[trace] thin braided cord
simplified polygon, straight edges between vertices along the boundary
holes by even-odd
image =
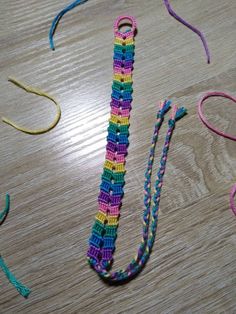
[[[166,165],[170,142],[175,126],[176,121],[185,115],[186,111],[184,108],[177,109],[175,105],[172,112],[174,112],[168,123],[169,125],[162,153],[159,170],[158,170],[153,197],[153,204],[150,216],[151,191],[150,186],[152,169],[154,157],[154,152],[158,136],[158,132],[163,120],[162,112],[159,112],[157,116],[157,122],[155,126],[149,157],[148,166],[145,176],[145,194],[144,203],[146,207],[143,216],[143,235],[141,243],[139,247],[137,256],[134,258],[125,270],[121,270],[117,272],[109,272],[93,259],[89,259],[90,264],[103,279],[113,282],[120,282],[132,278],[142,270],[146,263],[149,257],[155,240],[158,218],[158,214],[161,191]]]
[[[51,26],[49,33],[49,39],[50,47],[52,50],[56,50],[55,49],[53,38],[55,32],[58,24],[61,18],[68,12],[73,9],[77,6],[83,4],[89,0],[77,0],[75,1],[66,7],[61,11],[57,14],[52,23]]]
[[[198,114],[200,119],[206,127],[218,135],[231,140],[236,141],[236,137],[230,134],[224,132],[218,129],[208,122],[208,121],[204,115],[203,110],[203,104],[205,100],[211,97],[221,97],[226,98],[236,103],[236,98],[224,92],[218,91],[214,91],[210,92],[206,92],[200,99],[197,105],[198,110]],[[236,183],[232,188],[230,194],[230,205],[233,212],[236,216],[236,207],[234,203],[234,197],[236,193]]]
[[[23,297],[28,297],[29,293],[30,295],[30,290],[15,278],[15,277],[9,269],[3,259],[1,255],[0,256],[0,267],[5,274],[9,281],[17,290]],[[0,225],[4,222],[9,212],[10,208],[10,198],[9,194],[6,194],[6,204],[4,209],[3,210],[0,214]]]
[[[26,298],[28,297],[30,293],[30,289],[29,289],[25,286],[19,281],[17,280],[13,274],[9,269],[5,263],[1,255],[0,256],[0,267],[5,274],[9,281],[17,290],[22,296]]]
[[[9,78],[9,81],[13,83],[17,86],[23,89],[27,92],[31,93],[47,98],[53,102],[56,106],[57,111],[55,117],[53,121],[48,127],[34,130],[23,127],[20,126],[8,119],[9,118],[2,117],[2,121],[10,125],[16,129],[22,132],[33,135],[36,135],[45,133],[49,131],[55,127],[59,121],[61,116],[61,111],[60,106],[53,96],[51,96],[45,92],[41,90],[31,86],[26,85],[23,83],[13,78]]]
[[[207,59],[207,63],[210,64],[210,54],[206,39],[202,32],[195,27],[193,26],[178,15],[175,12],[172,8],[169,2],[169,0],[163,0],[164,4],[166,7],[170,15],[176,19],[178,21],[184,25],[197,34],[200,38],[204,47]]]

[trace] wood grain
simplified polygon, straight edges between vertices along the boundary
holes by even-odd
[[[236,221],[229,209],[229,190],[236,179],[235,143],[215,136],[199,122],[196,112],[196,101],[205,90],[224,90],[236,95],[236,19],[236,1],[202,0],[194,1],[178,0],[172,1],[175,10],[193,24],[199,27],[206,35],[212,55],[212,64],[207,66],[203,49],[197,36],[179,24],[167,14],[161,0],[93,0],[67,14],[60,23],[55,36],[56,52],[50,51],[47,38],[50,24],[56,13],[71,1],[63,0],[11,0],[7,2],[0,0],[2,21],[0,31],[1,52],[0,59],[0,81],[1,91],[0,114],[8,117],[27,127],[41,127],[48,124],[54,114],[52,105],[45,99],[29,95],[7,82],[8,74],[29,84],[43,89],[56,97],[62,108],[62,119],[56,128],[47,134],[36,136],[22,134],[1,122],[0,129],[0,171],[1,175],[0,190],[2,202],[5,193],[10,192],[12,199],[11,211],[1,230],[1,252],[14,273],[33,290],[28,300],[23,300],[8,283],[0,271],[0,313],[105,313],[236,313]],[[136,40],[136,58],[134,74],[134,99],[131,119],[129,156],[127,161],[126,192],[120,222],[114,268],[125,267],[135,253],[140,239],[141,228],[143,179],[158,101],[168,96],[188,109],[188,116],[179,122],[172,141],[162,197],[158,233],[155,246],[149,262],[141,274],[127,285],[110,287],[103,283],[87,264],[86,257],[87,243],[97,206],[97,198],[105,151],[106,134],[112,78],[113,24],[115,17],[125,13],[132,14],[137,18],[139,31]],[[212,99],[207,102],[206,114],[211,121],[228,132],[235,132],[236,106],[226,100]],[[164,139],[165,127],[161,133],[157,157]]]

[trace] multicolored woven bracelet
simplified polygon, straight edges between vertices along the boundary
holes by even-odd
[[[112,256],[115,245],[120,207],[123,194],[123,190],[125,170],[125,157],[127,154],[129,130],[129,117],[131,108],[132,96],[132,74],[134,58],[134,38],[136,27],[136,22],[134,18],[130,16],[122,16],[115,21],[114,28],[115,37],[114,46],[114,62],[113,67],[114,71],[111,100],[111,115],[108,129],[106,159],[102,176],[102,182],[100,188],[100,193],[98,198],[99,210],[96,216],[96,221],[93,228],[93,232],[90,241],[90,247],[88,252],[88,256],[98,261],[106,268],[112,262]],[[119,26],[122,21],[129,21],[132,25],[132,29],[123,33],[119,31]]]
[[[125,270],[110,273],[109,268],[111,267],[117,234],[118,222],[123,194],[125,168],[125,159],[129,143],[128,139],[129,133],[129,117],[131,108],[132,96],[132,74],[134,58],[134,39],[136,28],[136,22],[134,18],[130,16],[121,16],[115,21],[114,28],[115,36],[114,59],[114,79],[112,87],[111,104],[111,116],[109,122],[106,151],[106,156],[98,200],[98,210],[89,243],[89,247],[87,255],[89,263],[94,270],[104,279],[114,282],[120,282],[135,276],[143,267],[147,261],[154,243],[157,225],[160,196],[167,158],[170,141],[175,126],[175,122],[183,116],[187,111],[183,108],[173,107],[173,112],[170,120],[156,181],[154,194],[152,199],[151,192],[151,178],[154,155],[159,130],[162,124],[165,114],[170,107],[171,101],[162,102],[158,113],[149,157],[148,166],[145,176],[144,195],[143,233],[142,241],[139,247],[137,256],[132,261]],[[119,30],[120,23],[126,21],[131,22],[131,29],[125,32]]]

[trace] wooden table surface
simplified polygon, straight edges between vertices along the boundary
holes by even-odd
[[[0,271],[0,313],[105,313],[236,313],[236,220],[229,208],[229,190],[236,180],[236,143],[217,136],[202,125],[197,117],[196,104],[200,96],[207,90],[224,90],[236,95],[236,0],[175,0],[171,2],[176,11],[205,33],[212,56],[212,63],[207,65],[203,49],[198,37],[169,16],[161,0],[91,0],[64,16],[55,35],[56,50],[52,53],[48,44],[48,31],[53,18],[57,12],[70,2],[66,0],[15,0],[1,1],[0,56],[0,114],[28,127],[42,127],[48,125],[55,113],[50,101],[26,93],[7,81],[9,75],[29,84],[43,89],[56,97],[62,107],[62,118],[57,127],[47,134],[33,137],[22,133],[0,122],[0,167],[1,179],[0,184],[1,208],[7,191],[11,196],[11,211],[6,221],[1,227],[1,245],[0,252],[15,275],[33,290],[28,300],[24,300],[8,282]],[[138,24],[134,76],[134,99],[131,117],[129,154],[127,160],[126,186],[118,235],[114,269],[124,268],[134,255],[141,238],[144,175],[157,107],[158,101],[167,97],[188,109],[188,115],[179,121],[172,141],[162,195],[157,239],[150,260],[141,274],[127,285],[109,287],[88,267],[86,255],[91,228],[97,209],[97,198],[104,159],[112,78],[113,22],[120,14],[130,14],[136,17]],[[220,99],[207,100],[206,114],[209,120],[227,132],[235,133],[236,106],[228,101]],[[165,132],[165,126],[161,132],[157,155],[157,163]]]

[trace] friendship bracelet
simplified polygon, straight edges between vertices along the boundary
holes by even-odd
[[[0,256],[0,267],[5,274],[9,281],[17,290],[23,297],[27,298],[30,293],[30,289],[29,289],[25,286],[19,281],[17,280],[13,274],[9,269],[3,259],[1,255]],[[6,198],[6,203],[5,208],[0,214],[0,225],[2,225],[6,218],[9,212],[10,208],[10,197],[7,193]]]
[[[203,95],[199,101],[197,106],[198,108],[198,113],[199,117],[204,124],[208,128],[215,133],[225,138],[227,138],[231,140],[236,141],[236,136],[226,133],[218,129],[211,124],[206,118],[203,113],[203,104],[205,100],[211,97],[221,97],[226,98],[236,103],[236,98],[226,93],[218,91],[211,91],[213,92],[208,92]],[[236,185],[234,185],[230,193],[230,205],[233,212],[236,216],[236,207],[234,204],[234,197],[236,193]]]
[[[34,130],[19,126],[15,123],[8,119],[9,118],[2,117],[2,121],[5,123],[10,125],[16,129],[22,132],[33,135],[36,135],[45,133],[49,131],[55,127],[59,121],[61,116],[61,111],[60,106],[53,96],[51,96],[48,94],[39,89],[29,86],[28,86],[21,82],[13,78],[9,78],[8,80],[13,83],[17,86],[23,89],[27,92],[31,93],[50,99],[56,106],[57,112],[55,117],[53,121],[48,127]]]
[[[164,4],[166,7],[170,15],[176,19],[178,21],[184,25],[197,34],[200,38],[204,47],[207,58],[207,63],[210,64],[210,54],[206,39],[205,38],[205,37],[200,30],[193,26],[178,15],[175,13],[171,6],[169,2],[169,0],[163,0]]]
[[[111,282],[122,282],[135,276],[142,270],[150,255],[155,239],[157,225],[160,196],[171,137],[175,127],[175,122],[183,116],[187,111],[183,108],[173,107],[173,111],[169,124],[156,181],[154,190],[153,199],[151,195],[151,179],[154,156],[159,131],[165,116],[172,102],[168,101],[161,103],[156,122],[149,157],[147,170],[145,174],[144,195],[144,202],[145,208],[143,216],[143,237],[137,255],[125,269],[117,272],[109,272],[113,259],[119,217],[122,199],[124,192],[125,158],[127,154],[128,143],[129,114],[131,109],[132,93],[132,75],[134,51],[134,36],[136,29],[136,23],[133,17],[127,16],[121,16],[116,21],[114,25],[115,40],[114,55],[114,79],[112,87],[111,116],[109,121],[106,156],[98,200],[98,210],[89,243],[89,247],[87,255],[90,266],[98,273],[100,277]],[[119,27],[120,23],[128,19],[132,26],[130,30],[126,32],[120,32]]]
[[[98,261],[106,268],[111,264],[113,251],[115,243],[118,224],[118,220],[123,192],[125,169],[125,158],[127,154],[129,130],[129,117],[131,109],[132,95],[133,90],[132,87],[132,76],[134,57],[134,39],[136,28],[136,22],[134,18],[130,16],[121,16],[115,21],[114,28],[115,39],[114,44],[113,81],[111,99],[111,114],[109,122],[106,151],[106,156],[100,189],[100,193],[98,199],[99,209],[93,229],[88,254],[90,261]],[[120,24],[126,21],[132,24],[132,28],[124,33],[119,30]]]

